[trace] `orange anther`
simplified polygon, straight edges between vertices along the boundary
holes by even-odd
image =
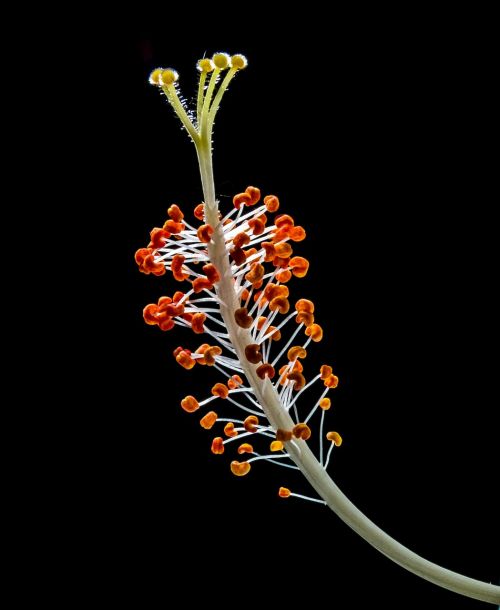
[[[285,430],[278,428],[276,432],[276,439],[277,441],[281,441],[282,443],[290,441],[292,438],[292,431]]]
[[[203,266],[203,270],[206,275],[208,279],[212,284],[216,283],[220,281],[220,275],[217,269],[212,263],[209,263]]]
[[[173,317],[177,316],[181,316],[184,312],[185,307],[183,303],[182,304],[178,304],[172,303],[173,304],[168,304],[163,308],[167,316]]]
[[[246,302],[250,294],[248,289],[246,288],[244,288],[241,293],[240,299],[242,302]]]
[[[154,228],[150,233],[150,238],[151,240],[149,246],[155,249],[158,249],[164,247],[167,240],[170,236],[169,232],[161,228]]]
[[[213,288],[213,283],[207,278],[202,277],[198,277],[192,282],[192,286],[195,293],[198,293],[206,289],[207,290],[212,290]]]
[[[233,422],[229,422],[225,425],[224,429],[224,433],[229,437],[232,438],[238,435],[239,433],[235,429],[234,423]]]
[[[291,492],[288,488],[282,487],[280,487],[278,493],[279,497],[283,498],[287,498],[290,497],[291,493]]]
[[[245,279],[252,284],[254,284],[261,281],[264,275],[265,270],[263,265],[259,263],[253,263],[249,272],[245,275]]]
[[[303,227],[299,226],[295,226],[289,229],[289,236],[291,240],[295,242],[299,242],[304,240],[306,236],[306,233]]]
[[[249,203],[245,204],[248,205],[255,205],[260,200],[261,194],[260,189],[256,187],[250,186],[248,186],[245,190],[245,192],[249,195],[250,199]]]
[[[282,314],[288,313],[290,306],[288,299],[282,296],[277,296],[272,299],[269,304],[269,309],[272,311],[280,310],[278,311]]]
[[[249,472],[251,468],[251,464],[247,463],[249,462],[244,462],[232,461],[230,465],[231,470],[234,475],[239,476],[245,476]]]
[[[320,370],[321,380],[326,380],[332,373],[332,367],[325,364],[320,366]]]
[[[295,425],[292,431],[294,436],[297,438],[301,438],[301,439],[306,441],[307,440],[311,437],[311,430],[307,424],[303,423],[298,423],[300,424]]]
[[[243,383],[242,379],[239,375],[235,374],[235,375],[228,379],[227,384],[230,389],[234,389],[238,387]]]
[[[229,393],[227,386],[222,383],[217,383],[213,386],[211,391],[212,395],[217,396],[221,398],[226,399]]]
[[[184,217],[184,215],[180,209],[176,204],[174,204],[168,208],[167,212],[169,217],[175,222],[180,223]]]
[[[297,312],[301,312],[304,311],[310,313],[314,313],[315,308],[313,302],[307,299],[299,299],[296,303],[295,308]]]
[[[287,356],[289,361],[293,361],[299,358],[304,359],[307,355],[307,351],[301,346],[294,346],[288,350]]]
[[[250,328],[253,322],[253,318],[249,315],[248,316],[248,311],[246,307],[242,307],[235,310],[234,315],[235,320],[238,325],[239,326],[246,329]]]
[[[207,224],[203,224],[198,228],[197,233],[198,239],[203,243],[209,243],[212,235],[213,235],[214,231],[213,227],[211,225]]]
[[[215,437],[212,442],[211,446],[211,450],[213,454],[219,455],[224,453],[224,448],[223,441],[222,437]]]
[[[188,274],[183,273],[182,269],[185,258],[182,254],[175,254],[171,262],[171,269],[175,280],[180,281],[187,280]]]
[[[264,292],[264,296],[270,301],[276,297],[289,297],[289,290],[287,286],[281,285],[277,285],[270,282],[266,287]]]
[[[243,425],[247,432],[251,432],[253,433],[257,431],[257,426],[259,422],[258,418],[254,415],[249,415],[244,421]]]
[[[158,325],[161,331],[168,331],[172,329],[175,325],[175,323],[170,317],[166,316],[165,318],[160,321],[159,321]]]
[[[338,386],[339,380],[337,376],[333,374],[332,374],[324,381],[324,385],[329,388],[335,388]]]
[[[198,401],[192,396],[190,395],[181,400],[181,406],[186,412],[191,413],[199,409],[199,405]]]
[[[253,447],[251,444],[247,443],[243,443],[238,447],[237,451],[239,455],[246,453],[253,453]]]
[[[282,242],[275,245],[275,251],[277,256],[281,258],[283,258],[290,257],[293,251],[291,245],[287,242]]]
[[[301,373],[297,371],[293,371],[287,375],[287,379],[293,383],[293,389],[296,391],[300,390],[304,387],[306,382],[305,378],[302,373]]]
[[[290,227],[290,228],[294,226],[294,221],[292,217],[286,214],[281,214],[274,219],[274,223],[277,228]]]
[[[186,349],[186,350],[181,346],[179,346],[173,350],[173,355],[175,359],[179,353],[183,351],[186,351],[189,355],[190,353],[190,351]]]
[[[200,424],[204,429],[211,429],[215,423],[218,417],[216,412],[212,411],[210,411],[200,419]]]
[[[264,261],[268,262],[272,261],[275,257],[276,256],[275,247],[273,243],[269,242],[262,242],[261,245],[265,252],[265,256]]]
[[[173,296],[172,298],[173,302],[178,302],[185,297],[185,293],[181,291],[176,291]],[[187,300],[184,301],[187,302]]]
[[[300,360],[295,360],[293,366],[290,370],[289,365],[283,365],[279,370],[280,377],[283,373],[284,375],[285,371],[294,372],[298,372],[302,373],[303,369],[303,366]],[[282,383],[282,386],[285,380],[286,382],[286,377],[285,379]]]
[[[192,318],[191,321],[192,330],[197,334],[201,334],[205,331],[204,327],[204,323],[206,319],[206,314],[202,313],[195,313]]]
[[[262,359],[262,355],[260,351],[260,346],[257,344],[250,344],[245,347],[245,355],[248,361],[253,364],[258,364]]]
[[[256,248],[249,248],[251,249],[244,250],[244,252],[246,259],[247,259],[254,255],[258,252]]]
[[[150,255],[152,252],[152,248],[141,248],[136,251],[134,258],[135,258],[135,262],[141,267],[146,257]]]
[[[258,318],[257,325],[257,329],[260,330],[262,329],[264,325],[267,321],[267,317],[261,316]]]
[[[260,218],[255,218],[248,221],[249,228],[253,230],[253,235],[257,236],[262,234],[263,233],[265,228],[265,224],[261,218],[259,217]]]
[[[166,310],[166,306],[172,303],[173,299],[167,296],[161,296],[158,302],[158,310],[159,312],[163,312]]]
[[[196,359],[196,362],[201,365],[206,365],[206,362],[204,356],[206,350],[210,348],[209,344],[205,344],[200,345],[196,350],[195,353],[203,355],[203,357],[201,358]]]
[[[246,257],[244,252],[241,248],[237,248],[235,247],[230,251],[230,255],[236,265],[239,266],[246,262]]]
[[[148,304],[143,310],[143,317],[145,322],[149,325],[158,325],[158,319],[157,315],[158,309],[158,305],[154,304]]]
[[[276,327],[272,325],[270,325],[266,331],[266,335],[272,333],[270,337],[272,341],[279,341],[281,338],[281,331],[276,329]]]
[[[197,219],[201,221],[204,220],[204,205],[205,204],[201,203],[197,205],[194,210],[194,215]]]
[[[275,374],[275,370],[273,366],[269,363],[265,363],[261,365],[256,369],[257,376],[258,375],[261,379],[265,379],[265,377],[269,377],[270,379],[274,378]]]
[[[337,446],[339,447],[342,443],[342,438],[340,434],[334,431],[333,431],[326,433],[326,438],[331,441]]]
[[[311,326],[314,322],[314,315],[311,313],[304,311],[300,311],[295,318],[295,321],[299,324],[303,324],[307,327]]]
[[[271,452],[275,452],[280,451],[282,450],[284,446],[282,442],[278,440],[275,440],[270,443],[270,448]]]
[[[176,355],[176,361],[182,366],[186,369],[188,370],[192,369],[195,365],[196,361],[191,358],[190,354],[187,351],[183,350]]]
[[[266,207],[267,211],[273,213],[277,211],[280,205],[278,197],[273,195],[268,195],[263,200]]]
[[[239,248],[241,248],[249,244],[250,240],[250,236],[246,233],[244,232],[240,232],[232,239],[234,247]]]
[[[297,256],[292,258],[289,263],[289,265],[292,270],[293,275],[299,278],[304,277],[307,273],[309,266],[309,262],[305,258]]]
[[[319,325],[315,323],[310,326],[306,328],[305,332],[306,336],[310,336],[314,342],[320,342],[323,337],[323,331],[320,325]]]
[[[241,205],[250,205],[251,197],[248,193],[244,192],[245,193],[240,193],[234,196],[233,199],[233,203],[236,209],[240,209]]]
[[[288,282],[291,278],[292,277],[292,273],[287,269],[283,269],[283,270],[278,272],[275,277],[276,277],[277,281],[284,283]]]
[[[291,259],[288,257],[284,258],[276,256],[273,260],[272,263],[275,267],[282,268],[286,268],[289,266],[290,262]]]
[[[161,262],[155,262],[153,253],[146,255],[139,267],[140,271],[146,274],[152,273],[153,275],[160,276],[165,273],[165,265]]]
[[[178,222],[173,221],[175,220],[168,219],[163,226],[163,228],[173,234],[177,234],[181,233],[184,229],[185,227],[184,223]]]
[[[222,349],[218,346],[211,346],[204,351],[204,355],[205,363],[209,366],[213,366],[215,363],[215,356],[221,355],[222,353]]]
[[[325,410],[329,410],[331,406],[331,400],[328,398],[324,398],[320,400],[319,405],[321,409]]]

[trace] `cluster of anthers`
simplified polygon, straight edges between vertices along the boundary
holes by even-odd
[[[292,243],[302,241],[307,235],[289,214],[277,214],[280,204],[277,196],[267,195],[261,204],[260,189],[250,186],[233,198],[234,208],[219,223],[228,257],[231,280],[239,305],[232,313],[236,326],[247,331],[243,348],[245,362],[241,363],[221,314],[221,300],[217,288],[221,278],[220,270],[211,262],[208,247],[217,228],[205,222],[203,204],[196,205],[193,214],[199,226],[191,226],[177,204],[168,209],[168,218],[162,228],[153,228],[148,246],[137,251],[136,260],[142,273],[162,275],[168,270],[178,282],[188,283],[188,289],[160,298],[157,304],[146,305],[143,314],[145,322],[167,332],[177,326],[189,328],[197,335],[206,334],[207,340],[194,349],[179,346],[173,352],[176,361],[187,370],[196,366],[213,366],[225,378],[213,385],[210,396],[200,400],[191,395],[181,401],[182,408],[189,413],[211,406],[218,400],[236,405],[246,418],[222,417],[214,410],[208,410],[200,419],[201,426],[208,430],[220,423],[224,434],[213,438],[211,449],[214,454],[222,454],[229,443],[238,441],[237,455],[250,454],[250,459],[231,462],[231,471],[238,476],[247,475],[253,462],[262,460],[296,469],[285,447],[295,439],[310,440],[312,418],[319,410],[319,461],[326,469],[334,446],[340,446],[342,439],[336,431],[324,432],[324,417],[331,404],[328,392],[339,384],[331,366],[323,364],[308,381],[304,375],[304,362],[310,343],[322,341],[323,330],[315,320],[313,301],[301,297],[291,305],[288,283],[292,277],[303,278],[310,264],[304,257],[294,255]],[[251,366],[261,384],[268,380],[279,395],[282,408],[291,414],[294,425],[289,429],[273,429],[245,372]],[[253,439],[262,436],[268,445],[268,452],[257,453]],[[309,389],[318,383],[321,389],[311,402]],[[281,498],[292,494],[286,487],[279,490]],[[323,439],[330,444],[326,457],[323,451]],[[300,417],[302,407],[306,408],[305,418]]]

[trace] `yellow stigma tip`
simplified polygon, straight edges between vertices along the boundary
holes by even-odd
[[[168,86],[173,84],[177,81],[179,77],[178,74],[175,70],[171,69],[167,69],[162,71],[159,78],[160,82],[160,84],[164,86]]]
[[[236,69],[240,70],[246,68],[248,64],[246,57],[240,54],[236,54],[231,57],[231,66]]]
[[[158,68],[154,70],[150,73],[149,79],[149,83],[152,85],[159,86],[160,84],[160,76],[163,71],[163,68]]]
[[[218,69],[223,70],[231,66],[231,59],[229,55],[225,53],[216,53],[212,58],[212,60],[215,65]]]
[[[203,58],[198,61],[197,67],[200,72],[204,72],[208,73],[213,71],[215,67],[215,66],[212,60],[208,58]]]

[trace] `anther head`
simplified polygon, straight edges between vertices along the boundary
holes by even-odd
[[[246,68],[248,64],[246,57],[240,54],[236,54],[231,57],[231,66],[236,69],[240,70]]]
[[[200,72],[204,72],[208,73],[213,71],[215,67],[215,66],[212,60],[208,58],[203,58],[198,61],[197,66],[197,67]]]
[[[231,57],[226,53],[217,53],[213,55],[212,60],[214,64],[218,69],[223,70],[230,67],[231,65]]]
[[[290,497],[291,493],[289,489],[284,487],[280,487],[278,493],[279,497],[283,498],[287,498]]]
[[[232,461],[230,465],[232,473],[237,476],[245,476],[250,471],[251,467],[251,466],[248,462],[244,462]]]
[[[335,445],[339,447],[342,443],[342,438],[339,433],[335,432],[336,431],[331,431],[326,434],[326,436],[327,440],[332,441]]]

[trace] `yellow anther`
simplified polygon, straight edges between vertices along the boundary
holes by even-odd
[[[175,70],[171,69],[167,69],[162,71],[159,78],[160,84],[164,86],[168,86],[173,84],[177,81],[179,77],[177,72]]]
[[[278,493],[279,497],[283,498],[287,498],[290,497],[291,493],[289,489],[284,487],[280,487]]]
[[[276,452],[282,450],[283,448],[283,444],[281,441],[275,440],[270,443],[270,449],[272,452]]]
[[[332,441],[338,448],[342,443],[342,438],[339,433],[338,433],[334,431],[330,431],[332,432],[328,432],[326,436],[327,440]]]
[[[236,54],[231,57],[231,64],[233,68],[238,69],[243,69],[247,67],[248,63],[246,57],[240,54]]]
[[[160,86],[160,76],[163,71],[163,68],[158,68],[154,70],[150,74],[149,78],[149,82],[151,85]]]
[[[323,410],[327,410],[330,409],[331,405],[331,400],[328,398],[323,398],[322,400],[321,398],[319,405]]]
[[[226,53],[216,53],[212,58],[212,60],[215,65],[218,69],[223,70],[230,67],[231,65],[231,57]]]
[[[212,60],[208,58],[203,58],[198,61],[197,67],[200,72],[204,72],[208,73],[213,71],[215,67],[215,66]]]

